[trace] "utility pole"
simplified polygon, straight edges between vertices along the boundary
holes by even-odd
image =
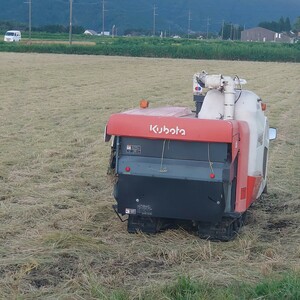
[[[222,20],[222,24],[221,37],[223,41],[224,38],[224,20]]]
[[[207,17],[207,35],[206,36],[208,40],[209,25],[211,25],[209,23],[210,19],[211,18]]]
[[[26,4],[28,4],[28,18],[29,16],[28,20],[29,24],[28,22],[29,38],[29,42],[27,43],[31,44],[31,30],[32,24],[31,26],[32,14],[32,0],[28,0],[28,2],[23,2]]]
[[[72,23],[73,7],[73,0],[70,0],[70,15],[69,30],[69,43],[71,46],[72,42]]]
[[[236,40],[236,27],[234,24],[233,31],[233,40]]]
[[[191,16],[191,11],[189,9],[188,22],[188,38],[189,40],[190,30]]]
[[[102,33],[104,37],[105,23],[105,2],[106,1],[102,0]]]
[[[114,24],[112,27],[112,38],[114,38],[115,34],[115,30],[116,28]]]
[[[102,34],[104,37],[105,25],[105,12],[108,10],[105,10],[105,0],[102,0]]]
[[[155,36],[156,27],[155,29],[156,25],[156,15],[157,17],[156,10],[157,8],[154,3],[153,10],[153,36]]]
[[[31,26],[32,12],[32,0],[29,0],[29,44],[31,44],[31,30],[32,24]]]

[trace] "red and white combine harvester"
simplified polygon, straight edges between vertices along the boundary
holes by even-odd
[[[210,75],[204,72],[193,75],[193,90],[196,112],[184,107],[172,107],[150,108],[142,100],[139,108],[111,115],[105,130],[105,140],[109,141],[113,135],[110,169],[116,178],[114,194],[117,203],[114,207],[118,215],[128,215],[128,232],[135,232],[139,231],[151,233],[177,225],[190,225],[197,229],[200,237],[215,240],[228,241],[235,237],[243,223],[245,214],[250,205],[266,190],[269,140],[276,137],[276,129],[269,127],[267,118],[264,113],[266,106],[256,94],[248,90],[243,90],[241,85],[247,82],[239,78],[220,75]]]

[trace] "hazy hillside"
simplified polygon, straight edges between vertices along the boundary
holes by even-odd
[[[119,32],[129,28],[140,28],[152,30],[153,26],[154,5],[156,8],[156,29],[170,31],[174,33],[182,31],[186,33],[188,26],[189,12],[190,10],[190,29],[194,31],[202,31],[206,32],[207,28],[211,31],[219,31],[223,20],[244,26],[247,28],[255,26],[262,21],[267,21],[278,20],[281,16],[289,17],[292,23],[300,13],[300,0],[230,0],[226,1],[220,0],[211,1],[207,0],[163,0],[159,1],[139,0],[105,0],[105,30],[110,30],[114,24],[118,28]],[[32,26],[37,26],[51,24],[69,25],[69,0],[32,0]],[[102,0],[73,0],[73,24],[82,26],[99,31],[102,27]],[[20,0],[10,0],[9,3],[4,1],[0,1],[0,21],[9,20],[13,20],[26,23],[28,22],[28,1]]]

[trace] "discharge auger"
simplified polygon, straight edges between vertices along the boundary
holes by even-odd
[[[196,107],[195,112],[186,107],[171,107],[149,108],[146,101],[140,102],[142,107],[111,115],[105,130],[105,140],[109,141],[113,137],[111,149],[110,169],[116,180],[113,193],[117,203],[114,208],[119,217],[128,215],[128,232],[138,232],[155,233],[161,230],[179,225],[196,228],[200,237],[215,240],[228,241],[236,236],[243,224],[246,212],[252,203],[257,200],[266,189],[269,140],[276,137],[276,129],[269,127],[267,118],[264,113],[266,106],[258,96],[251,91],[241,89],[246,81],[235,76],[210,75],[203,71],[193,76],[193,95]]]

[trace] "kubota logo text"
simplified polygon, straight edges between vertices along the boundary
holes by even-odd
[[[180,135],[185,136],[186,134],[185,129],[181,129],[177,126],[174,128],[169,128],[166,126],[150,125],[150,132],[152,132],[156,134],[176,135]]]

